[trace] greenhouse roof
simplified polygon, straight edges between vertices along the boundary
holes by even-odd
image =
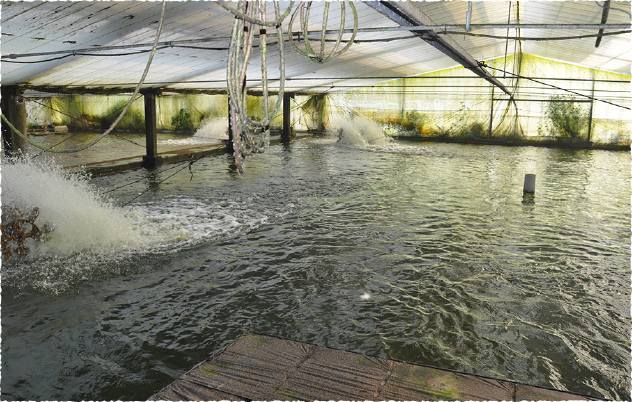
[[[596,69],[629,75],[632,62],[630,2],[603,2],[587,1],[468,2],[462,1],[413,2],[400,6],[397,1],[354,2],[357,11],[359,32],[348,51],[323,64],[316,63],[298,53],[285,42],[286,90],[294,92],[331,92],[459,66],[463,55],[477,62],[496,58],[519,51],[536,56]],[[28,88],[55,91],[121,91],[134,89],[145,68],[158,25],[162,2],[141,2],[131,1],[21,2],[3,1],[1,13],[2,39],[2,85],[22,85]],[[170,91],[223,91],[226,87],[227,50],[234,16],[214,2],[198,1],[169,1],[160,42],[144,86]],[[319,42],[324,2],[314,2],[309,19],[309,30],[315,32],[309,43]],[[254,48],[248,72],[249,88],[261,89],[259,48]],[[268,54],[270,62],[269,77],[279,78],[277,47],[271,43]],[[339,29],[340,6],[331,6],[328,30]],[[419,18],[410,19],[397,12],[400,7]],[[444,40],[457,51],[457,56],[446,53]],[[348,11],[345,28],[353,29],[353,19]],[[402,25],[421,27],[422,22],[426,30],[403,29]],[[269,2],[267,19],[274,19],[273,8]],[[278,89],[278,80],[270,80],[271,91]],[[290,20],[288,16],[282,24],[285,33]],[[603,33],[611,35],[602,36],[598,48],[596,35]],[[602,33],[595,25],[608,24]],[[290,2],[279,2],[282,12]],[[467,18],[469,4],[472,8],[469,24]],[[426,39],[429,27],[436,29]],[[342,40],[351,38],[351,33],[345,33]],[[331,33],[327,38],[335,38],[337,34]],[[299,30],[297,22],[292,32]]]

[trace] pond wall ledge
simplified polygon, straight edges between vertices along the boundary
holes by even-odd
[[[576,393],[534,386],[384,358],[375,357],[327,347],[304,343],[280,337],[254,333],[249,333],[239,338],[191,369],[178,379],[150,397],[148,400],[240,400],[244,401],[283,400],[311,401],[316,400],[472,400],[521,401],[546,400],[551,401],[574,400],[600,400],[593,397]]]
[[[562,140],[529,140],[516,138],[516,139],[498,137],[484,138],[443,137],[427,136],[391,136],[396,140],[420,142],[440,142],[485,145],[518,146],[529,146],[574,149],[594,149],[631,152],[631,145],[605,144],[586,142],[569,142]]]
[[[130,170],[136,170],[144,167],[143,156],[138,156],[102,161],[97,161],[85,163],[80,165],[67,166],[63,168],[69,172],[85,173],[93,177],[103,176],[122,172]],[[226,154],[226,140],[223,143],[161,152],[157,154],[161,165],[183,162],[192,160],[207,156]],[[312,133],[300,133],[293,137],[292,140],[312,137]],[[270,138],[270,145],[280,144],[282,141],[280,136],[274,136]]]

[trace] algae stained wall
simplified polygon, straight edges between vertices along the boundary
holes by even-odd
[[[632,122],[630,84],[631,76],[597,70],[521,53],[485,61],[488,70],[509,89],[515,102],[510,101],[510,96],[465,68],[457,67],[329,95],[329,102],[341,109],[350,110],[375,120],[395,126],[409,134],[418,135],[478,138],[491,137],[526,137],[534,140],[567,137],[579,140],[588,140],[590,119],[590,140],[595,143],[630,144],[630,126]],[[574,131],[567,127],[580,127]]]

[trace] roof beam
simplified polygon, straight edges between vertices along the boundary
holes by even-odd
[[[499,81],[486,70],[480,66],[476,60],[455,41],[449,35],[431,31],[427,31],[411,30],[411,32],[453,59],[463,66],[494,85],[511,97],[511,92]],[[437,26],[430,18],[411,2],[406,1],[380,0],[378,1],[367,1],[363,3],[367,5],[386,16],[403,27],[428,26]]]
[[[604,3],[603,7],[601,23],[604,24],[607,22],[610,6],[610,0],[606,0]],[[602,39],[602,35],[604,31],[603,29],[599,29],[598,33],[599,35],[596,41],[595,46],[596,48],[599,47],[600,43]]]

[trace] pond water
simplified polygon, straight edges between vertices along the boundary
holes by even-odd
[[[2,264],[2,399],[144,400],[243,333],[254,331],[368,354],[619,400],[630,398],[630,154],[625,152],[447,144],[390,143],[366,146],[350,145],[327,138],[314,138],[271,147],[265,154],[248,159],[244,176],[239,176],[230,155],[202,159],[192,165],[168,165],[152,171],[142,170],[89,180],[65,179],[54,169],[4,164],[2,168],[2,200],[24,208],[40,206],[38,224],[54,229],[31,257]],[[537,174],[535,198],[523,198],[522,189],[525,172]]]

